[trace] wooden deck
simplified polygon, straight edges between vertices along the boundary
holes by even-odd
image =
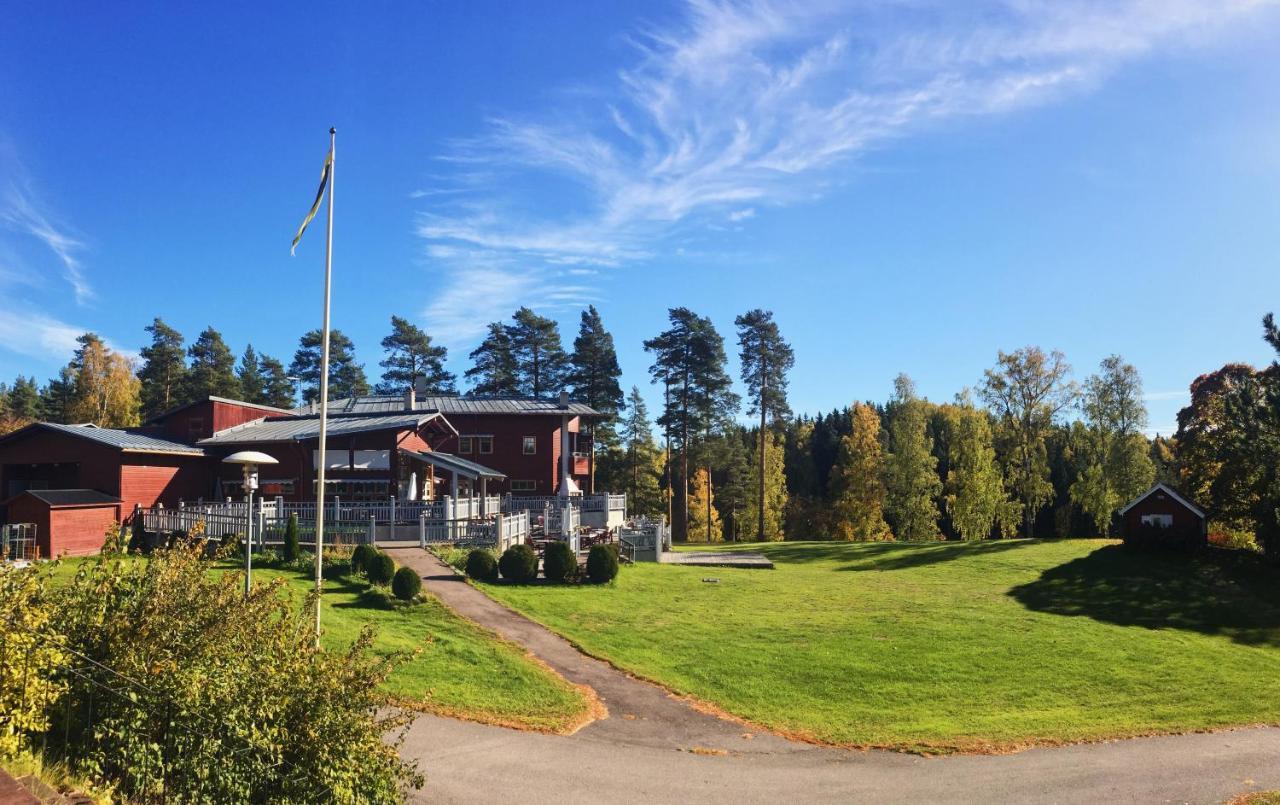
[[[760,569],[774,569],[774,564],[767,557],[760,553],[692,551],[663,552],[658,560],[662,563],[691,566]]]

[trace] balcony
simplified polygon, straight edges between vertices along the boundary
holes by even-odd
[[[572,455],[571,469],[570,470],[572,475],[587,475],[589,472],[589,457],[587,453],[575,452]]]

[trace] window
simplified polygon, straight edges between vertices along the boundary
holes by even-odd
[[[1161,528],[1170,528],[1173,524],[1173,519],[1172,515],[1166,514],[1154,514],[1150,515],[1142,515],[1141,519],[1142,525],[1153,526],[1157,526]]]
[[[459,443],[458,452],[461,454],[469,454],[473,452],[473,441],[471,436],[459,436]]]
[[[481,454],[493,454],[493,436],[476,436],[475,438],[478,448],[477,452]]]
[[[523,455],[532,455],[536,454],[536,436],[523,436]]]
[[[532,492],[536,490],[536,481],[530,480],[512,480],[510,483],[510,490],[513,492]]]

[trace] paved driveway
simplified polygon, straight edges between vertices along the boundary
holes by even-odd
[[[610,713],[568,737],[530,733],[428,716],[420,717],[411,728],[401,754],[417,760],[429,779],[421,801],[468,803],[516,798],[526,803],[675,802],[743,803],[793,801],[816,802],[1217,803],[1245,791],[1280,787],[1280,729],[1264,728],[1032,750],[1012,755],[927,758],[892,752],[827,749],[786,740],[698,711],[656,686],[627,676],[605,663],[584,656],[560,637],[500,605],[457,577],[434,556],[416,548],[389,549],[399,563],[418,569],[428,589],[459,613],[523,645],[572,682],[592,686]]]

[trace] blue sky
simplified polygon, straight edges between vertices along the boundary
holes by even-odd
[[[1257,321],[1280,303],[1280,81],[1280,10],[1276,3],[1161,0],[761,2],[315,4],[25,4],[7,8],[0,49],[0,376],[53,374],[69,357],[75,335],[91,328],[122,349],[137,350],[155,314],[192,336],[214,323],[238,353],[246,343],[288,361],[302,332],[319,325],[323,229],[313,229],[292,260],[287,245],[312,196],[332,124],[338,131],[334,325],[351,335],[372,378],[390,313],[411,317],[449,347],[456,372],[486,324],[525,303],[560,320],[569,342],[583,304],[596,303],[617,338],[626,381],[648,388],[642,341],[662,329],[667,306],[686,305],[713,318],[732,346],[732,316],[754,306],[771,308],[797,351],[792,404],[805,412],[888,396],[895,373],[905,371],[936,401],[977,383],[998,352],[1032,344],[1064,350],[1081,378],[1116,351],[1144,374],[1153,430],[1170,431],[1191,379],[1228,361],[1269,361]]]

